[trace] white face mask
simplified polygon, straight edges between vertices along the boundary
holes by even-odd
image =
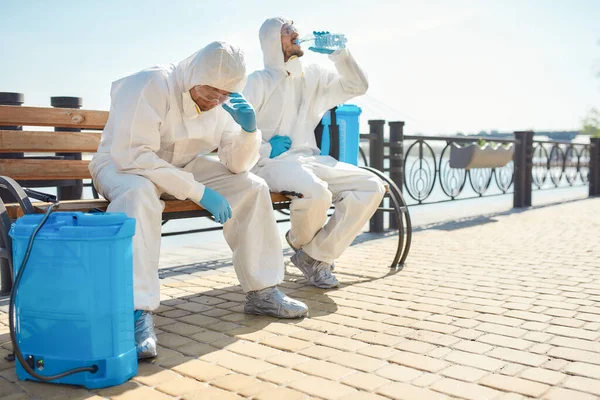
[[[293,77],[295,78],[299,78],[303,76],[304,72],[303,71],[303,67],[300,58],[294,55],[290,57],[288,61],[285,64],[286,71]]]
[[[184,120],[191,120],[197,118],[199,114],[197,106],[190,95],[189,91],[182,92],[182,116]]]

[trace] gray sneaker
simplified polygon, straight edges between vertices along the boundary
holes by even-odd
[[[279,290],[275,285],[261,290],[248,292],[246,295],[246,301],[244,307],[244,313],[256,315],[265,315],[280,318],[300,318],[308,315],[308,307],[303,303],[297,300],[292,299]]]
[[[157,356],[157,339],[154,328],[152,313],[147,311],[136,310],[134,314],[135,324],[134,333],[135,331],[135,338],[137,354],[138,359],[142,359],[153,358]]]
[[[306,279],[314,286],[327,289],[339,286],[339,283],[337,279],[331,272],[331,265],[314,259],[307,254],[301,249],[291,257],[291,260],[297,268],[301,270]]]
[[[297,253],[300,249],[295,247],[291,242],[289,235],[290,235],[290,231],[289,229],[286,233],[285,238],[288,244],[292,250]],[[330,270],[333,271],[334,271],[335,267],[335,263],[332,263],[331,266]]]

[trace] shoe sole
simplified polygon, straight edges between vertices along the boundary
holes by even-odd
[[[249,315],[266,316],[267,316],[280,319],[294,319],[303,318],[308,316],[308,310],[303,314],[296,316],[287,316],[273,315],[269,313],[264,313],[252,311],[248,311],[244,308],[244,313]]]
[[[138,354],[137,360],[145,360],[155,358],[157,357],[157,354],[153,354],[143,355]]]
[[[318,285],[309,281],[309,284],[310,282],[312,286],[323,289],[329,289],[336,288],[340,286],[340,284],[339,282],[335,284],[329,285]]]

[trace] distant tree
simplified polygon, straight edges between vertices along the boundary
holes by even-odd
[[[593,108],[589,110],[588,115],[584,118],[582,122],[583,126],[581,132],[581,133],[585,135],[589,135],[592,137],[600,137],[600,112],[597,108]]]

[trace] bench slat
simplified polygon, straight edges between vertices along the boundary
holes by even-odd
[[[4,176],[8,176],[16,180],[50,180],[73,179],[90,179],[91,175],[88,169],[89,160],[54,160],[32,159],[4,159],[0,161],[0,175]]]
[[[0,130],[0,153],[11,152],[86,152],[92,153],[96,152],[101,140],[101,132],[59,132],[37,131],[22,131]]]
[[[88,211],[95,208],[100,209],[105,211],[109,203],[104,199],[93,199],[91,200],[75,200],[61,201],[58,211]],[[166,200],[164,213],[169,213],[191,211],[199,211],[204,209],[200,205],[189,200]],[[8,214],[11,219],[19,218],[23,215],[22,210],[17,203],[10,203],[5,205]],[[31,203],[37,213],[44,213],[51,203],[37,202]],[[271,193],[271,199],[273,203],[278,203],[291,201],[287,197],[279,193]]]
[[[34,107],[12,106],[0,106],[0,126],[42,126],[63,127],[100,130],[104,128],[108,118],[108,111],[85,110],[61,108]]]

